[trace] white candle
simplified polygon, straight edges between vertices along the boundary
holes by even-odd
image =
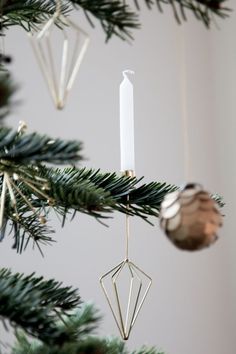
[[[135,171],[134,145],[134,109],[133,90],[133,86],[126,74],[134,74],[134,72],[130,70],[124,70],[123,73],[124,78],[120,86],[120,140],[121,162],[121,171]]]

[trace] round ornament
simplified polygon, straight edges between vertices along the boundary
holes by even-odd
[[[209,193],[204,190],[201,185],[192,183],[186,185],[182,190],[173,192],[166,195],[161,205],[160,218],[160,223],[161,227],[164,231],[169,239],[180,249],[193,251],[202,249],[211,245],[218,239],[217,234],[218,230],[222,225],[222,217],[217,204],[211,197]]]

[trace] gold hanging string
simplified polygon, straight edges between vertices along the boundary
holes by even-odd
[[[130,217],[127,213],[126,216],[126,245],[125,252],[126,258],[124,259],[128,260],[129,258],[129,248],[130,232]],[[127,196],[127,202],[129,203],[129,196]],[[129,204],[127,206],[127,212],[129,209]]]
[[[186,181],[190,181],[192,177],[191,173],[190,148],[189,125],[188,115],[187,94],[187,83],[186,60],[186,50],[184,34],[184,29],[180,29],[180,67],[181,89],[181,120],[182,130],[184,154],[184,176]]]
[[[126,232],[125,241],[126,239],[125,252],[126,258],[125,258],[128,262],[129,258],[129,250],[130,232],[130,216],[127,212],[126,217]],[[135,177],[135,171],[131,170],[124,171],[124,176],[129,177]],[[127,211],[128,213],[130,208],[129,201],[129,194],[127,197]]]

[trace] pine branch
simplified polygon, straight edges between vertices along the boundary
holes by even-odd
[[[50,191],[52,190],[50,197],[56,201],[55,204],[63,206],[66,209],[72,208],[76,210],[90,213],[94,212],[96,216],[102,216],[100,213],[116,210],[134,215],[138,215],[145,218],[149,215],[153,215],[158,216],[160,204],[165,194],[177,188],[176,186],[168,185],[165,183],[151,183],[138,186],[142,178],[139,179],[116,175],[116,173],[102,173],[98,170],[87,169],[65,168],[63,171],[59,169],[49,169],[42,167],[40,177],[45,178],[51,183]],[[60,182],[64,183],[60,189],[60,194],[57,193]],[[86,196],[81,195],[78,187],[82,186],[81,192]],[[130,205],[130,209],[127,211],[126,205]],[[62,175],[64,176],[61,182]],[[79,201],[81,197],[81,203]]]
[[[106,34],[108,40],[113,34],[118,35],[121,39],[126,39],[131,37],[129,30],[140,27],[137,20],[137,15],[126,5],[120,0],[111,1],[109,0],[101,0],[97,1],[89,0],[65,0],[61,9],[63,14],[67,16],[74,6],[78,10],[80,7],[84,12],[90,23],[93,25],[90,15],[91,15],[99,20],[102,27]],[[18,0],[14,1],[10,0],[6,0],[3,4],[2,9],[2,28],[6,29],[11,26],[18,25],[29,31],[32,29],[37,29],[39,24],[41,24],[51,17],[55,12],[56,8],[55,3],[49,0]]]
[[[41,223],[41,220],[37,213],[33,214],[29,213],[32,211],[28,210],[27,212],[23,213],[17,218],[12,213],[6,216],[4,227],[1,232],[2,241],[6,234],[13,234],[14,242],[12,248],[16,249],[17,253],[22,253],[31,243],[33,250],[36,246],[43,257],[43,252],[42,247],[51,244],[56,241],[51,237],[55,232],[45,221]]]
[[[1,231],[2,238],[9,233],[13,235],[14,239],[14,248],[21,253],[28,245],[31,241],[38,247],[41,252],[41,246],[53,242],[53,238],[49,235],[53,232],[45,223],[48,216],[53,209],[62,219],[63,226],[69,215],[72,219],[76,212],[82,212],[101,220],[110,217],[113,211],[117,211],[142,218],[150,223],[150,216],[158,217],[161,203],[165,195],[170,192],[177,189],[177,186],[154,182],[146,184],[141,184],[141,179],[125,177],[121,177],[113,173],[102,173],[92,170],[72,168],[57,169],[39,165],[37,168],[37,175],[40,180],[46,180],[48,184],[47,196],[43,198],[35,192],[32,195],[32,190],[22,183],[19,187],[26,198],[33,207],[33,212],[20,195],[16,195],[18,217],[16,217],[14,208],[12,208],[9,197],[5,206],[5,224]],[[220,206],[223,206],[222,198],[217,195],[213,196]]]
[[[1,28],[3,31],[7,29],[12,26],[20,26],[27,31],[38,28],[38,26],[47,20],[52,17],[56,10],[55,2],[48,0],[5,0],[1,2]],[[62,10],[63,14],[67,15],[69,13],[70,9],[68,4],[62,4]]]
[[[112,35],[116,35],[122,39],[133,39],[129,29],[135,29],[140,27],[140,24],[138,22],[138,17],[129,7],[124,1],[118,0],[109,1],[111,0],[101,0],[97,1],[89,0],[71,0],[71,2],[77,9],[78,7],[82,8],[85,14],[92,26],[93,26],[93,22],[91,20],[90,14],[99,20],[103,29],[106,34],[106,39],[109,40]]]
[[[4,238],[5,234],[12,234],[14,238],[14,243],[13,247],[20,253],[27,247],[30,242],[37,246],[41,252],[41,246],[54,241],[50,235],[54,231],[46,224],[46,219],[51,209],[53,209],[61,216],[65,219],[70,212],[78,211],[86,213],[95,217],[102,217],[102,213],[111,211],[110,206],[115,203],[105,190],[97,187],[87,179],[77,178],[79,174],[75,168],[62,170],[39,166],[38,164],[37,169],[29,166],[20,166],[12,164],[8,168],[23,179],[22,182],[20,179],[11,182],[14,189],[15,199],[15,203],[13,206],[10,194],[6,196],[4,212],[4,227],[2,227],[0,241]],[[35,190],[32,190],[33,181],[43,181],[47,183],[47,188],[46,192],[41,192],[42,188],[40,184]],[[25,183],[25,174],[29,181],[29,175],[32,181],[29,185]],[[2,194],[3,178],[5,177],[0,177],[0,190]]]
[[[144,347],[139,350],[133,351],[131,352],[126,348],[125,343],[115,338],[100,338],[93,336],[89,336],[85,339],[74,343],[67,343],[62,346],[58,347],[51,346],[50,349],[48,346],[36,341],[32,343],[27,338],[23,333],[17,335],[18,342],[13,350],[12,354],[72,354],[137,354],[165,354],[165,353],[154,348],[150,348]]]
[[[54,232],[51,228],[46,225],[46,213],[45,206],[50,206],[52,202],[47,192],[48,188],[48,181],[39,176],[39,163],[43,162],[64,164],[76,162],[82,159],[80,153],[81,147],[81,143],[74,141],[66,141],[59,139],[52,139],[47,136],[43,136],[36,133],[26,134],[23,129],[14,130],[7,128],[0,128],[0,180],[1,202],[1,227],[0,242],[10,227],[10,233],[13,233],[14,241],[13,247],[19,252],[26,248],[31,240],[39,249],[42,254],[41,246],[54,241],[49,234]],[[4,193],[4,186],[8,188]],[[30,163],[34,165],[28,165]]]
[[[12,172],[10,166],[11,163],[20,164],[36,163],[46,162],[56,164],[65,164],[77,162],[83,158],[80,154],[82,147],[82,143],[75,141],[67,141],[59,139],[53,139],[47,136],[36,133],[27,134],[22,130],[15,131],[10,128],[0,128],[0,171],[5,171],[8,165],[9,172]],[[20,165],[16,168],[19,169]]]
[[[102,173],[92,170],[73,168],[56,169],[52,167],[43,166],[41,162],[60,163],[71,163],[81,159],[79,152],[82,145],[75,141],[66,141],[59,139],[53,139],[47,136],[42,136],[36,133],[28,134],[24,133],[24,125],[17,131],[7,128],[0,128],[0,174],[1,215],[0,222],[1,227],[0,242],[8,232],[14,236],[14,247],[20,254],[32,242],[37,246],[42,254],[41,246],[53,242],[51,235],[53,231],[46,223],[50,211],[54,210],[62,219],[63,226],[68,215],[74,216],[76,212],[82,212],[99,219],[107,218],[114,210],[134,216],[138,216],[149,222],[149,216],[158,217],[161,203],[166,194],[176,189],[176,186],[163,183],[152,182],[148,184],[140,185],[141,179],[121,177],[113,173]],[[216,195],[217,203],[222,204],[220,197]]]
[[[186,21],[187,17],[186,12],[190,13],[191,11],[195,15],[196,19],[203,22],[207,28],[209,28],[215,16],[220,17],[218,18],[224,19],[228,17],[231,11],[231,9],[225,6],[226,0],[145,0],[146,6],[151,10],[156,4],[159,11],[162,12],[165,5],[170,5],[173,11],[173,14],[177,22],[177,23],[181,24],[182,21]],[[137,8],[139,9],[139,0],[134,0]]]
[[[99,338],[93,335],[93,333],[97,326],[99,319],[97,312],[91,305],[84,305],[77,313],[77,314],[66,318],[61,322],[61,326],[67,335],[65,336],[69,337],[68,332],[73,332],[74,337],[69,340],[59,344],[56,342],[51,344],[50,346],[40,341],[30,341],[25,334],[21,332],[17,334],[17,342],[13,350],[12,354],[69,354],[127,354],[129,353],[124,343],[115,338]],[[154,348],[149,349],[144,347],[139,350],[131,353],[134,354],[164,354]]]
[[[126,41],[133,37],[129,31],[141,27],[138,18],[138,14],[123,0],[68,0],[63,0],[62,13],[67,16],[74,6],[77,10],[81,9],[84,13],[90,24],[94,27],[93,18],[97,19],[100,23],[106,35],[106,40],[110,39],[112,35],[116,35]],[[37,27],[52,16],[55,11],[55,3],[48,0],[4,0],[2,3],[1,29],[5,30],[12,26],[18,25],[22,27],[27,31]],[[160,12],[163,12],[163,8],[166,4],[172,7],[174,16],[178,23],[186,19],[186,12],[191,12],[209,28],[214,16],[224,19],[229,16],[231,10],[224,6],[226,0],[144,0],[150,10],[156,4]],[[133,0],[137,8],[139,8],[139,0]]]
[[[80,303],[80,299],[76,291],[69,287],[62,287],[62,284],[53,280],[45,281],[42,277],[38,278],[33,275],[25,276],[22,274],[12,274],[7,268],[0,270],[0,318],[9,320],[11,324],[14,328],[23,328],[29,334],[36,337],[44,342],[49,344],[62,341],[71,340],[70,334],[63,331],[56,323],[59,318],[68,312],[76,308]]]
[[[45,281],[42,277],[37,277],[33,274],[26,276],[22,274],[12,274],[8,269],[0,269],[0,319],[7,321],[15,328],[17,341],[12,351],[12,354],[87,354],[85,353],[93,354],[129,354],[123,342],[117,339],[98,338],[93,335],[94,331],[97,327],[100,320],[100,316],[97,311],[92,305],[88,304],[81,305],[80,299],[76,291],[70,287],[62,287],[62,285],[54,280]],[[143,347],[141,350],[133,352],[132,354],[163,354],[153,348],[149,349]],[[33,336],[34,340],[29,340],[28,335]]]

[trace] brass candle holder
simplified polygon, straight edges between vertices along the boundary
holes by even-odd
[[[128,212],[126,215],[126,226],[125,259],[106,273],[100,278],[100,283],[118,328],[121,336],[124,340],[128,340],[132,329],[135,323],[149,291],[152,281],[151,277],[146,274],[143,270],[132,262],[129,258],[130,223],[130,217]],[[131,170],[127,170],[123,174],[128,177],[135,177],[135,173]],[[127,305],[124,304],[126,301],[122,295],[122,290],[127,292],[128,296]],[[128,283],[128,291],[126,288],[126,284],[122,286],[122,279]],[[129,204],[128,202],[127,213],[129,208]]]

